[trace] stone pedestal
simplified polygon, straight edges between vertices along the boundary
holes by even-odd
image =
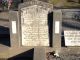
[[[62,18],[62,14],[61,10],[54,10],[53,13],[54,11],[53,20],[54,20],[53,25],[53,32],[54,30],[53,39],[53,46],[55,50],[56,48],[56,52],[57,51],[61,49],[61,24]]]
[[[19,30],[18,32],[18,30],[19,26],[18,28],[19,24],[18,26],[19,22],[18,24],[19,16],[17,11],[10,11],[9,14],[10,18],[9,16],[10,26],[10,38],[11,42],[10,40],[11,44],[11,47],[19,47],[20,41],[19,43],[18,35]]]
[[[46,53],[45,50],[46,52],[45,48],[38,47],[40,48],[34,48],[34,60],[46,60]]]

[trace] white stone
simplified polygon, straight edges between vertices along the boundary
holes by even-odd
[[[12,33],[15,34],[17,33],[16,26],[16,21],[12,21]]]
[[[55,33],[58,34],[59,34],[59,29],[60,31],[59,27],[60,29],[60,22],[59,21],[55,21]]]
[[[64,31],[65,44],[67,46],[80,46],[80,31]]]
[[[49,46],[49,37],[48,30],[48,26],[47,21],[48,23],[47,17],[48,11],[45,10],[40,8],[41,7],[35,5],[27,8],[22,9],[23,12],[21,14],[21,22],[22,28],[21,26],[22,32],[22,45],[25,46]]]

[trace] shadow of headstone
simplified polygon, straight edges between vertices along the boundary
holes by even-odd
[[[27,51],[15,56],[8,59],[9,60],[33,60],[34,49],[30,49],[32,50]]]
[[[64,31],[62,31],[61,34],[62,35],[61,38],[61,46],[64,47],[65,47],[65,37],[64,39],[65,35],[64,37]]]
[[[52,46],[53,42],[52,44],[53,40],[53,12],[52,12],[48,14],[48,21],[49,33],[49,42],[51,48]]]
[[[73,24],[75,23],[65,22],[63,20],[62,25],[64,27],[70,28],[76,30],[74,29],[79,30],[80,30],[80,24],[77,23]]]
[[[10,46],[10,35],[9,28],[1,26],[0,27],[0,44],[7,45],[5,46]]]

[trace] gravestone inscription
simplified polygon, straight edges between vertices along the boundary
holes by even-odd
[[[42,2],[35,1],[35,3],[31,2],[33,3],[31,3],[32,5],[25,7],[24,7],[20,9],[21,11],[21,34],[22,46],[49,46],[49,30],[48,27],[49,29],[48,22],[48,15],[50,8],[46,8],[44,4],[44,6],[38,5],[38,4]]]

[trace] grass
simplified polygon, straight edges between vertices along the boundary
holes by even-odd
[[[70,2],[65,1],[67,0],[49,0],[49,3],[51,3],[55,5],[61,2],[63,2],[63,6],[66,7],[80,7],[80,3]]]
[[[61,0],[49,0],[50,3],[55,4],[59,3]]]

